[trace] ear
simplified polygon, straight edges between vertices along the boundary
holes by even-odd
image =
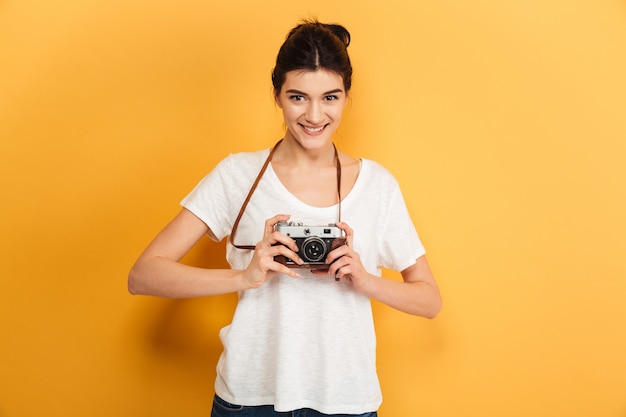
[[[282,109],[282,105],[280,100],[279,93],[278,91],[274,90],[274,97],[275,103],[276,103],[278,107]]]

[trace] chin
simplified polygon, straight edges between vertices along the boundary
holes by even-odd
[[[296,140],[302,148],[312,151],[327,148],[328,144],[332,142],[332,138],[325,136],[325,137],[296,139]]]

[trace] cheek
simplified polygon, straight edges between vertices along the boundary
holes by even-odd
[[[333,119],[334,120],[338,121],[341,120],[343,112],[343,107],[339,107],[335,109],[330,113],[329,114]]]
[[[282,108],[282,112],[284,120],[287,121],[297,118],[298,113],[297,112],[292,106],[283,106]]]

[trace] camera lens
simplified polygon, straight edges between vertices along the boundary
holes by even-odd
[[[319,261],[323,259],[326,253],[326,246],[323,240],[318,237],[308,237],[302,244],[301,249],[301,253],[305,261],[315,262]]]

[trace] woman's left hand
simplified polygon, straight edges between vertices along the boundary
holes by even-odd
[[[317,275],[322,275],[332,277],[350,284],[355,291],[377,300],[399,310],[422,317],[433,318],[437,315],[441,308],[441,298],[436,283],[428,265],[425,255],[420,256],[414,264],[401,271],[403,282],[386,279],[368,273],[362,263],[359,254],[353,249],[354,231],[345,223],[341,222],[336,225],[346,233],[346,244],[331,251],[326,259],[330,269],[313,271]]]
[[[370,278],[369,274],[365,269],[360,259],[359,255],[354,249],[353,243],[354,239],[354,232],[345,222],[340,222],[335,225],[345,232],[346,238],[346,244],[340,246],[329,253],[326,261],[329,265],[329,269],[320,271],[312,271],[318,275],[324,274],[346,282],[351,283],[355,290],[359,292],[364,292],[365,287]]]

